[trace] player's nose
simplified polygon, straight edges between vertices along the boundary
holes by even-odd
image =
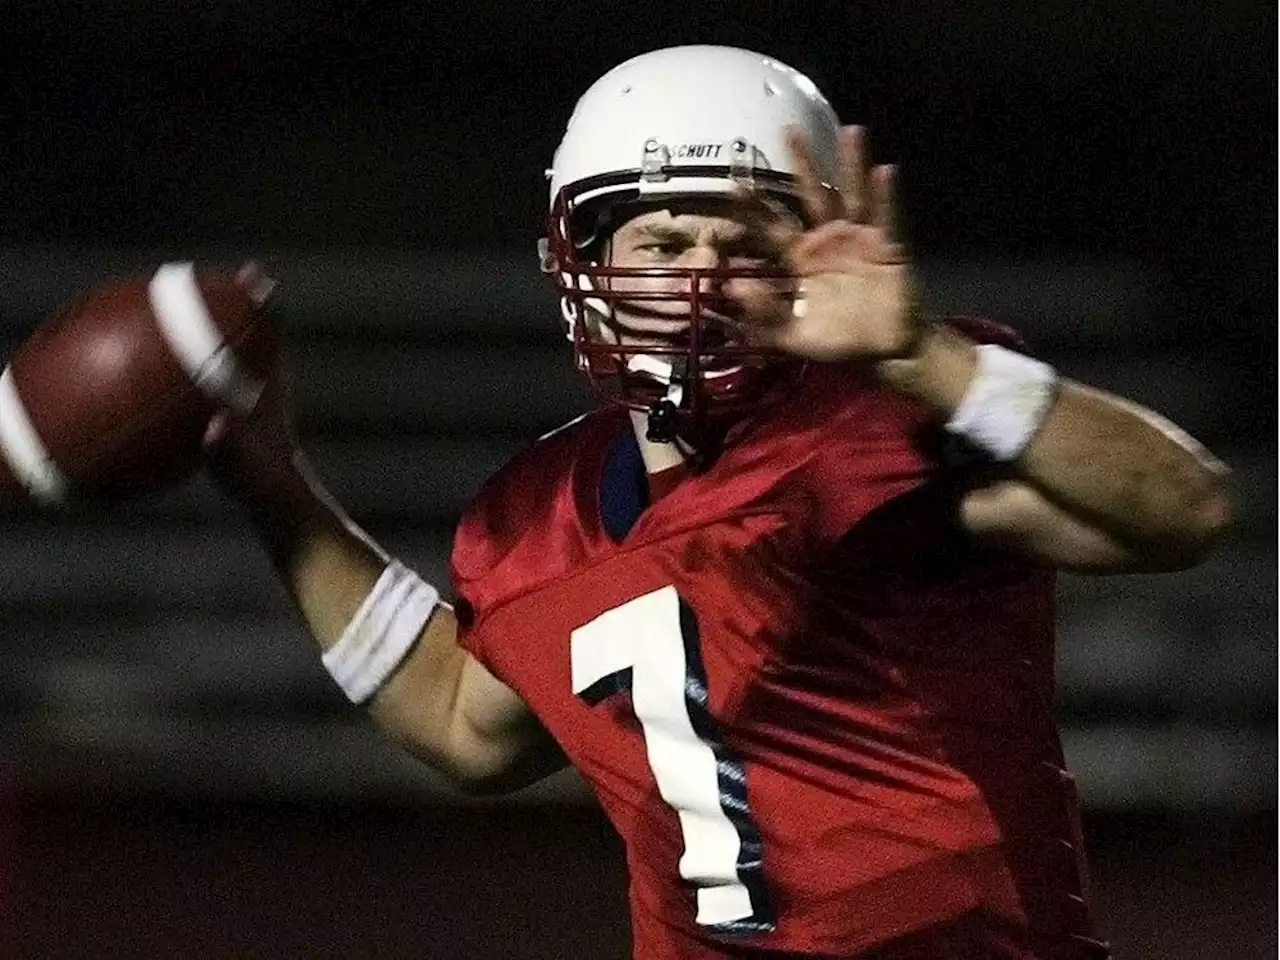
[[[710,243],[702,242],[689,247],[683,254],[684,265],[692,269],[715,269],[720,266],[722,259],[721,253],[716,246]]]
[[[709,272],[698,276],[698,292],[703,295],[717,295],[723,283],[722,279],[714,273],[726,264],[721,252],[711,243],[700,243],[685,250],[683,266],[689,269]]]

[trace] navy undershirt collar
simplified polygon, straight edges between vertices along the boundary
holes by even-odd
[[[649,494],[646,471],[639,447],[632,430],[628,429],[620,435],[607,454],[601,476],[600,497],[601,518],[607,533],[614,541],[622,541],[636,523],[649,502]]]

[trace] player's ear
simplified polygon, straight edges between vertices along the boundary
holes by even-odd
[[[617,342],[617,335],[609,327],[603,314],[596,308],[588,305],[583,317],[589,338],[594,341]]]
[[[555,255],[551,250],[549,238],[539,238],[537,242],[537,250],[540,268],[542,273],[547,274],[553,274],[557,272],[557,261]]]

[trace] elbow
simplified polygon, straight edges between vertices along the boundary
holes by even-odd
[[[475,769],[445,769],[443,773],[449,786],[457,793],[466,797],[479,798],[494,797],[519,792],[541,781],[556,770],[533,765],[514,764],[497,768]]]
[[[425,766],[441,786],[455,794],[472,797],[492,796],[513,791],[522,785],[514,782],[507,765],[495,761],[493,757],[485,752],[467,748],[448,736],[441,735],[429,727],[425,730],[396,728],[383,724],[382,731],[400,750]]]
[[[485,737],[464,723],[447,738],[442,748],[428,762],[454,792],[468,797],[491,797],[518,791],[534,783],[563,766],[563,755],[557,751],[531,749],[527,743],[512,737]]]
[[[437,765],[436,770],[443,775],[446,783],[451,790],[462,796],[474,798],[481,798],[498,796],[516,791],[526,784],[517,781],[504,770],[473,768],[461,765]]]
[[[1227,536],[1234,523],[1235,515],[1234,503],[1225,483],[1220,480],[1213,484],[1197,505],[1190,523],[1190,565],[1196,565],[1207,559],[1219,546]]]
[[[514,791],[524,785],[516,781],[508,765],[497,762],[491,757],[473,750],[459,750],[455,744],[435,740],[424,744],[418,738],[394,737],[401,749],[417,760],[425,764],[450,792],[466,797],[490,797]]]
[[[1213,484],[1199,511],[1202,534],[1210,547],[1216,547],[1225,537],[1235,522],[1235,505],[1223,476]]]
[[[1222,478],[1218,477],[1188,505],[1177,527],[1153,550],[1152,569],[1165,572],[1174,572],[1194,568],[1209,559],[1227,536],[1234,523],[1235,513],[1233,500]]]

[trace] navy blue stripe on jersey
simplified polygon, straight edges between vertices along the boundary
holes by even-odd
[[[710,712],[708,683],[701,653],[700,631],[694,612],[682,597],[679,602],[681,634],[684,640],[686,668],[685,700],[692,727],[698,738],[709,746],[715,755],[721,808],[737,832],[740,842],[736,873],[751,899],[752,914],[748,917],[713,925],[708,928],[721,936],[743,936],[772,931],[776,925],[776,910],[764,879],[761,838],[748,806],[746,770],[743,762],[721,738],[714,718]]]
[[[578,695],[590,706],[595,706],[612,696],[620,693],[630,695],[632,690],[633,678],[633,669],[629,667],[608,675],[584,688]]]
[[[638,444],[632,430],[628,429],[620,436],[607,455],[601,477],[600,501],[601,519],[607,533],[614,541],[622,541],[637,521],[648,503],[648,490],[646,472]]]

